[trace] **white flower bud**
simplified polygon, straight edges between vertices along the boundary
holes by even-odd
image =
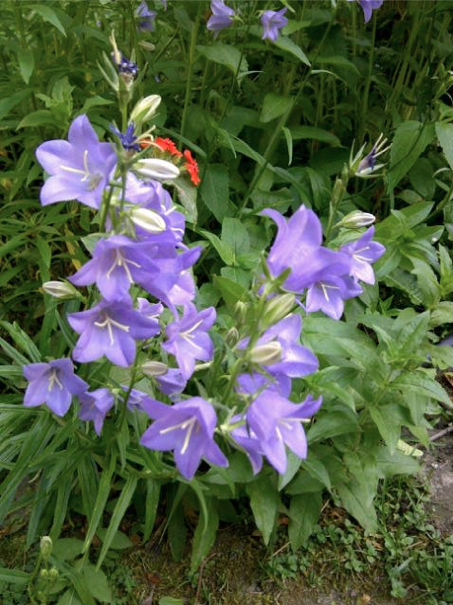
[[[79,296],[79,294],[75,287],[69,283],[60,281],[49,281],[42,284],[42,290],[46,293],[57,299],[61,300],[65,300],[72,299]]]
[[[52,553],[53,545],[52,539],[48,536],[43,536],[40,541],[40,553],[43,558],[47,560],[51,554]]]
[[[337,223],[336,227],[343,227],[352,229],[369,226],[373,224],[376,219],[373,214],[359,211],[353,211],[345,216],[339,223]]]
[[[266,327],[274,324],[288,315],[295,305],[295,295],[290,293],[285,293],[285,294],[277,296],[267,301],[263,315],[263,322]]]
[[[167,365],[161,362],[155,361],[148,361],[143,363],[141,367],[142,370],[145,375],[153,377],[157,376],[161,376],[167,373],[168,369]]]
[[[136,162],[133,168],[138,177],[147,180],[165,180],[177,178],[180,173],[179,168],[170,162],[165,160],[152,158],[148,159],[142,159]]]
[[[133,109],[130,116],[130,121],[136,124],[141,124],[147,121],[152,118],[155,114],[158,107],[161,101],[160,95],[149,95],[138,102]]]
[[[273,341],[268,343],[254,347],[250,353],[250,361],[257,364],[262,365],[271,365],[280,362],[282,357],[282,348],[279,342]]]
[[[150,209],[142,208],[133,208],[130,212],[130,218],[134,224],[152,234],[158,234],[166,230],[166,226],[164,219],[158,214]]]

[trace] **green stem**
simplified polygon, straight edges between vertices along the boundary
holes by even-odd
[[[191,93],[194,59],[195,61],[195,53],[197,37],[201,15],[202,3],[199,3],[195,22],[192,28],[189,51],[188,75],[187,76],[184,105],[181,122],[181,128],[180,132],[182,138],[185,135],[187,118],[191,97]]]
[[[368,104],[374,60],[374,55],[376,36],[377,20],[375,12],[373,18],[373,25],[371,42],[371,46],[369,54],[367,77],[363,94],[363,98],[361,104],[361,122],[359,128],[359,140],[362,140],[365,134],[365,125],[366,117],[368,114]]]

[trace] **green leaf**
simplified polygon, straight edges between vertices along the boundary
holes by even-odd
[[[453,170],[453,124],[444,122],[436,122],[435,127],[436,134],[438,138],[444,154],[447,161],[451,169]]]
[[[25,585],[29,583],[31,578],[31,574],[19,570],[11,569],[0,567],[0,584],[8,584]]]
[[[66,590],[63,594],[59,599],[56,605],[82,605],[81,601],[79,600],[75,594],[75,589],[71,588],[71,589]]]
[[[134,545],[132,541],[128,538],[126,534],[125,534],[119,530],[116,531],[112,540],[110,548],[114,550],[121,550],[125,549],[130,548]],[[105,528],[98,528],[96,533],[99,538],[104,542],[107,531]]]
[[[38,13],[43,19],[45,21],[51,23],[55,27],[65,36],[67,35],[64,28],[56,13],[51,7],[40,4],[41,5],[34,4],[33,7],[34,12]]]
[[[275,46],[293,55],[300,61],[309,67],[312,65],[309,60],[305,54],[299,46],[293,42],[293,40],[285,36],[279,36],[275,42],[274,41]]]
[[[292,497],[289,509],[289,515],[288,534],[292,549],[295,551],[305,544],[314,530],[318,521],[322,506],[322,493],[315,493],[313,494],[297,495]]]
[[[375,533],[377,529],[377,521],[376,512],[372,500],[370,501],[369,496],[361,483],[355,483],[349,486],[342,484],[336,486],[343,505],[348,512],[356,519],[365,530],[369,534]]]
[[[290,109],[294,101],[291,97],[285,97],[269,91],[264,98],[260,117],[260,121],[266,123],[271,121],[281,116]]]
[[[214,543],[219,523],[218,513],[215,502],[213,498],[209,498],[206,503],[207,505],[207,515],[202,509],[199,517],[193,540],[192,546],[190,572],[192,574],[196,572],[203,559],[208,555]]]
[[[246,228],[240,220],[235,218],[225,218],[222,225],[221,241],[229,245],[233,252],[233,265],[237,263],[237,259],[240,255],[247,254],[250,249],[250,239]]]
[[[257,528],[261,531],[264,543],[268,544],[275,525],[276,518],[280,502],[276,486],[271,478],[261,474],[255,481],[246,485],[246,490],[249,497],[252,510]]]
[[[247,72],[248,68],[247,62],[236,47],[217,42],[208,46],[201,45],[197,45],[197,49],[203,56],[209,60],[226,67],[232,71],[240,79]]]
[[[434,127],[414,120],[402,122],[396,129],[390,153],[390,162],[388,174],[388,184],[387,191],[391,192],[409,171],[426,148],[432,141],[434,137]]]
[[[229,244],[225,242],[220,240],[216,235],[208,231],[204,230],[200,230],[201,235],[202,235],[208,240],[218,253],[220,257],[226,265],[232,265],[234,261],[234,253]]]
[[[85,582],[91,595],[99,601],[106,603],[112,603],[113,597],[106,575],[102,570],[94,568],[96,567],[89,563],[85,563],[82,570],[82,575]]]
[[[54,114],[49,110],[43,109],[41,110],[33,111],[24,117],[17,127],[17,129],[27,127],[35,127],[43,125],[51,125],[55,126],[56,119]]]
[[[309,451],[308,457],[302,463],[302,468],[306,470],[312,477],[320,482],[324,486],[329,490],[331,490],[331,483],[329,474],[324,464],[320,460],[315,457]]]
[[[26,90],[21,90],[5,98],[0,101],[0,120],[4,118],[13,108],[32,94],[31,88]]]
[[[229,181],[228,170],[226,166],[222,164],[210,164],[207,169],[202,182],[200,190],[202,199],[207,208],[211,211],[215,218],[220,222],[229,214]]]
[[[145,519],[145,522],[143,532],[143,543],[147,542],[151,534],[154,527],[160,496],[161,486],[155,479],[148,479],[146,483]]]
[[[386,408],[380,408],[372,406],[368,408],[370,415],[377,427],[381,436],[387,445],[391,454],[395,452],[397,444],[401,434],[401,428],[399,423]]]
[[[182,599],[164,596],[159,599],[158,605],[184,605],[186,600]]]
[[[186,215],[189,221],[196,224],[198,219],[196,202],[197,196],[197,188],[185,177],[181,176],[172,180],[172,185],[176,192],[179,201],[186,211]]]
[[[89,524],[84,544],[83,551],[86,552],[89,548],[93,538],[97,531],[104,512],[106,504],[110,495],[112,486],[112,479],[116,464],[116,456],[112,453],[109,459],[108,467],[107,465],[102,472],[102,473],[96,495],[96,500],[93,507]]]
[[[412,392],[416,394],[423,395],[446,404],[448,407],[453,408],[452,403],[447,393],[435,379],[433,374],[431,378],[427,372],[420,369],[409,372],[405,372],[399,376],[392,382],[390,383],[389,388],[393,390],[397,390],[403,393],[408,392]]]
[[[129,506],[136,489],[138,477],[130,473],[122,489],[114,509],[109,526],[106,533],[96,568],[99,569],[117,533],[120,524]]]
[[[318,414],[316,421],[309,430],[307,435],[309,443],[314,443],[322,439],[328,439],[340,435],[350,433],[357,431],[357,417],[348,407],[343,411],[330,411],[329,413],[322,415]]]
[[[52,552],[52,556],[59,562],[70,561],[75,559],[82,554],[83,548],[83,541],[75,538],[62,538],[54,541]]]
[[[34,69],[34,55],[33,51],[29,48],[24,49],[20,48],[17,52],[18,59],[19,63],[19,67],[21,75],[25,83],[28,84],[32,73]]]
[[[80,115],[85,114],[92,108],[101,106],[110,105],[114,102],[104,98],[98,95],[93,95],[95,96],[90,97],[85,100],[83,105],[79,113]]]
[[[233,306],[237,301],[243,299],[246,293],[246,289],[239,284],[232,281],[224,277],[218,276],[213,276],[213,283],[217,290],[218,289],[227,305]]]
[[[278,491],[281,491],[294,477],[298,471],[301,466],[302,462],[301,458],[292,452],[288,450],[287,463],[287,468],[284,474],[278,476]]]
[[[339,138],[335,135],[328,131],[322,128],[311,126],[298,126],[292,127],[291,132],[293,140],[311,139],[330,144],[336,146],[341,146],[341,142]]]

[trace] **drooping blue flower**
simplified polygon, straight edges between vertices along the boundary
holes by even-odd
[[[380,8],[385,0],[358,0],[358,2],[362,8],[364,13],[364,22],[367,23],[371,18],[373,10]],[[355,0],[348,0],[353,1]]]
[[[277,235],[267,257],[267,264],[272,276],[277,277],[282,274],[285,270],[290,269],[290,274],[283,284],[284,289],[297,294],[302,294],[305,289],[317,282],[326,270],[329,274],[348,275],[350,266],[350,258],[346,255],[322,246],[322,228],[319,219],[313,211],[302,206],[287,220],[276,210],[268,209],[260,213],[270,217],[276,222],[278,229]]]
[[[348,275],[341,276],[326,273],[319,281],[315,283],[308,289],[305,306],[308,313],[319,311],[336,320],[340,319],[344,310],[344,301],[360,295],[363,291],[359,284],[353,278]]]
[[[114,405],[114,395],[106,388],[100,388],[91,392],[86,392],[79,396],[79,400],[81,405],[79,413],[79,418],[84,421],[93,421],[96,434],[100,436],[105,418],[107,414]]]
[[[212,327],[216,317],[216,312],[214,308],[210,307],[198,313],[195,306],[190,303],[185,307],[183,317],[167,325],[166,332],[168,339],[162,346],[165,350],[175,356],[177,362],[183,378],[189,379],[193,373],[196,360],[207,361],[211,360],[214,352],[212,340],[208,334],[208,330]]]
[[[286,7],[278,11],[268,10],[264,11],[261,17],[261,23],[263,27],[263,32],[262,39],[268,39],[275,43],[280,33],[280,29],[287,25],[288,19],[283,15],[287,12],[287,7]]]
[[[184,378],[180,370],[176,368],[169,368],[165,374],[154,377],[158,385],[160,390],[165,394],[171,398],[183,392],[185,388],[188,380]]]
[[[302,320],[300,315],[292,314],[279,321],[266,331],[258,340],[254,348],[256,350],[271,343],[275,343],[279,345],[280,353],[277,360],[271,362],[262,364],[266,371],[273,375],[283,374],[292,378],[302,377],[315,372],[318,368],[318,361],[315,355],[308,349],[300,344],[300,337],[302,325]],[[238,348],[244,348],[247,341],[243,341]]]
[[[246,429],[240,427],[231,431],[231,436],[246,450],[255,473],[260,470],[259,456],[265,456],[273,467],[281,474],[285,473],[287,466],[287,459],[286,446],[294,453],[302,459],[307,457],[307,442],[302,423],[318,411],[322,403],[322,398],[315,400],[309,395],[300,405],[293,403],[272,390],[266,390],[257,396],[246,412]]]
[[[96,360],[104,355],[114,364],[125,367],[129,366],[134,362],[136,351],[136,340],[144,340],[152,337],[159,333],[160,329],[158,321],[147,317],[132,307],[130,302],[126,301],[111,302],[102,301],[94,307],[85,311],[69,314],[68,321],[71,326],[80,336],[72,355],[75,360],[84,363]]]
[[[154,23],[157,13],[158,12],[150,10],[146,2],[143,0],[138,7],[135,14],[139,18],[138,29],[144,31],[154,31],[155,27],[155,23]]]
[[[64,358],[51,361],[47,363],[34,363],[23,366],[23,372],[25,377],[29,382],[24,399],[24,405],[27,407],[35,407],[45,403],[53,412],[59,416],[64,416],[70,407],[73,395],[80,396],[88,390],[88,384],[74,374],[74,366],[70,359]]]
[[[119,139],[124,149],[130,151],[140,151],[140,147],[136,137],[134,129],[135,127],[131,121],[128,126],[125,133],[120,132],[113,124],[110,125],[110,129]]]
[[[211,10],[212,14],[207,23],[207,29],[214,32],[215,36],[217,36],[218,32],[228,27],[232,24],[232,18],[235,14],[234,10],[224,4],[224,0],[211,0]]]
[[[116,162],[116,155],[110,143],[101,143],[98,138],[86,115],[81,115],[74,120],[69,129],[68,140],[53,140],[42,143],[36,150],[36,156],[40,164],[51,176],[46,181],[40,191],[40,199],[42,206],[62,201],[76,200],[93,208],[99,208],[103,193]]]
[[[130,287],[133,283],[146,284],[161,277],[161,270],[153,258],[158,251],[158,246],[150,242],[137,242],[123,235],[114,235],[106,239],[102,239],[97,242],[93,251],[93,258],[86,263],[73,276],[69,278],[72,283],[78,286],[84,286],[96,283],[103,297],[109,301],[125,299],[130,299],[129,292]],[[163,280],[163,287],[168,287],[178,280],[178,272],[171,280]]]
[[[217,420],[214,408],[206,401],[200,397],[194,397],[168,406],[154,399],[144,405],[145,412],[155,421],[147,430],[142,437],[140,443],[151,450],[166,451],[173,451],[176,465],[182,476],[188,480],[192,479],[200,463],[202,458],[212,464],[224,467],[228,466],[228,460],[214,440],[214,432]]]
[[[360,280],[368,284],[374,284],[375,280],[374,272],[371,265],[385,253],[385,247],[378,242],[371,241],[375,230],[373,225],[364,233],[360,239],[345,245],[340,249],[341,252],[351,255],[352,261],[350,275],[357,280]]]

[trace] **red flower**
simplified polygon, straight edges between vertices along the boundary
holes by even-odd
[[[185,165],[186,168],[189,173],[192,182],[196,187],[201,181],[199,174],[198,165],[196,161],[192,156],[191,152],[189,150],[185,150],[183,155],[186,160]]]
[[[166,151],[173,155],[177,157],[182,157],[183,154],[178,150],[175,144],[171,139],[165,138],[157,137],[154,142],[162,151]]]

